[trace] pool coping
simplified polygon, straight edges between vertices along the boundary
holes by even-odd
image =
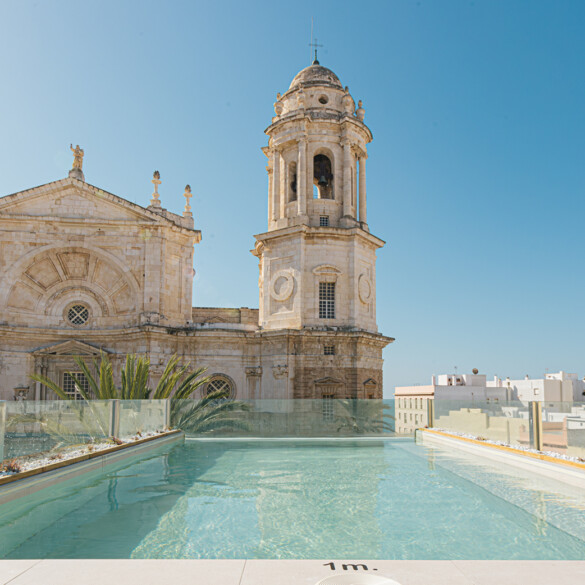
[[[541,452],[533,452],[515,448],[511,446],[504,445],[500,445],[449,433],[444,431],[439,431],[432,429],[417,429],[417,431],[442,436],[453,439],[456,439],[483,447],[488,447],[514,454],[528,457],[551,463],[555,463],[570,466],[585,471],[585,463],[577,462],[547,455]]]
[[[585,466],[575,462],[559,459],[538,453],[532,453],[510,447],[488,443],[439,431],[427,429],[417,429],[415,439],[430,447],[437,446],[443,449],[447,447],[459,449],[483,457],[518,467],[575,487],[585,488]]]

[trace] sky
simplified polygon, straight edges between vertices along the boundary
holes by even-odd
[[[186,1],[55,1],[1,0],[0,5],[0,196],[66,177],[72,162],[70,142],[85,150],[84,169],[87,182],[146,207],[150,201],[153,170],[161,171],[161,203],[169,210],[182,213],[184,184],[192,185],[195,227],[202,230],[203,241],[195,247],[194,306],[258,307],[258,261],[250,254],[256,234],[266,231],[267,185],[264,130],[271,122],[276,92],[285,92],[296,73],[310,64],[311,19],[320,45],[319,61],[334,71],[356,100],[362,98],[374,139],[368,150],[368,219],[371,232],[388,243],[377,254],[377,318],[380,332],[397,339],[384,350],[384,388],[388,397],[396,385],[428,384],[432,374],[478,370],[490,377],[538,377],[561,369],[585,376],[583,230],[585,179],[585,34],[585,3],[580,0],[398,0],[350,2]]]

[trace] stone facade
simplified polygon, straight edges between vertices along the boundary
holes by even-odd
[[[365,161],[371,134],[364,122],[364,113],[332,72],[316,63],[297,74],[288,91],[277,99],[272,124],[266,129],[270,144],[263,149],[269,160],[268,232],[257,235],[253,253],[259,259],[259,310],[192,307],[193,248],[202,235],[194,226],[189,200],[192,189],[185,187],[186,206],[182,216],[163,209],[158,192],[160,174],[154,173],[154,192],[149,206],[145,208],[86,183],[81,167],[83,152],[80,148],[68,178],[0,198],[0,399],[12,399],[26,387],[28,399],[52,398],[50,391],[29,379],[31,373],[42,373],[62,384],[68,371],[75,370],[73,355],[96,356],[101,349],[109,354],[118,373],[126,353],[148,354],[156,378],[168,358],[175,353],[194,365],[208,367],[208,374],[228,384],[237,398],[320,398],[324,396],[376,398],[382,397],[382,349],[393,340],[376,332],[375,253],[385,242],[369,233],[366,217]]]

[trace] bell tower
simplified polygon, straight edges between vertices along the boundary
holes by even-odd
[[[366,183],[367,144],[372,140],[372,133],[364,122],[365,112],[361,101],[356,104],[347,87],[343,87],[336,74],[316,61],[298,73],[284,94],[277,94],[272,122],[265,131],[270,140],[263,150],[268,160],[268,224],[266,233],[257,235],[254,253],[259,258],[260,328],[266,331],[299,330],[305,332],[320,332],[321,337],[334,336],[341,331],[367,334],[378,338],[380,345],[378,358],[381,378],[381,348],[393,340],[377,334],[376,313],[376,250],[384,246],[384,241],[370,233],[367,222]],[[334,352],[334,344],[320,340]],[[356,346],[351,350],[355,362]]]
[[[263,151],[269,159],[267,170],[269,174],[268,231],[296,225],[349,228],[357,226],[368,232],[366,213],[366,173],[367,145],[372,139],[372,134],[364,122],[365,111],[360,101],[357,109],[347,87],[343,88],[335,73],[316,62],[297,74],[285,95],[278,94],[272,123],[265,131],[269,138],[269,145]]]

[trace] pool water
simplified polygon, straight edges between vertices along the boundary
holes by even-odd
[[[420,446],[409,440],[381,440],[289,441],[189,441],[101,474],[90,474],[0,507],[0,558],[263,558],[330,559],[349,558],[386,559],[585,559],[585,495],[576,489],[495,463],[479,462],[466,454]]]

